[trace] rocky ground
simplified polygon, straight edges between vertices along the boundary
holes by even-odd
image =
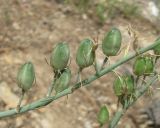
[[[32,61],[35,67],[36,73],[36,84],[26,95],[23,104],[29,103],[45,96],[49,85],[52,79],[52,68],[46,63],[45,59],[49,60],[51,51],[55,44],[61,41],[65,41],[68,42],[71,50],[71,62],[70,67],[72,70],[72,85],[75,81],[78,68],[75,61],[76,50],[81,40],[88,37],[92,39],[98,37],[98,43],[101,43],[101,40],[106,32],[113,26],[117,27],[121,30],[123,38],[123,45],[128,44],[131,40],[127,32],[127,28],[128,24],[132,24],[134,29],[136,30],[139,37],[139,45],[142,47],[154,41],[159,33],[159,30],[156,26],[156,22],[152,22],[148,19],[126,18],[122,15],[118,15],[114,19],[110,19],[105,22],[103,26],[99,24],[94,16],[91,17],[85,13],[81,13],[70,6],[51,0],[5,0],[0,0],[0,73],[0,111],[16,107],[20,94],[20,90],[16,83],[16,76],[19,66],[27,61]],[[117,109],[117,99],[114,95],[112,85],[115,75],[110,73],[92,83],[92,85],[85,88],[82,88],[70,95],[68,99],[64,97],[45,107],[37,110],[26,113],[25,114],[0,120],[0,127],[3,128],[98,128],[98,124],[96,120],[96,115],[101,105],[106,104],[109,109],[111,117]],[[148,105],[151,100],[155,97],[159,97],[157,95],[158,90],[154,89],[155,96],[151,97],[146,94],[144,98],[143,96],[126,114],[119,123],[119,128],[139,128],[138,122],[136,119],[138,114],[138,110]],[[122,73],[126,70],[132,71],[132,61],[131,61],[116,70]],[[83,79],[88,77],[95,72],[93,67],[83,70],[82,77]],[[97,61],[101,63],[104,58],[100,47],[97,52]],[[125,55],[123,51],[119,56],[111,58],[110,65]]]

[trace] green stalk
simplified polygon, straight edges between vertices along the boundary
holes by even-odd
[[[25,92],[22,88],[22,93],[18,103],[17,106],[17,107],[16,110],[17,108],[17,113],[19,113],[21,105],[21,103],[24,97]]]
[[[53,80],[51,85],[50,85],[46,96],[49,97],[50,97],[54,87],[55,80]]]

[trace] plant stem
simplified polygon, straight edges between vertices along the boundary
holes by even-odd
[[[109,125],[109,128],[115,128],[121,118],[130,106],[132,106],[139,98],[139,97],[143,95],[152,84],[153,86],[153,82],[154,84],[158,78],[157,74],[156,76],[154,76],[150,81],[149,79],[149,83],[148,81],[146,85],[145,83],[141,89],[136,91],[136,98],[128,104],[126,105],[124,109],[121,109],[116,112]]]
[[[50,86],[49,87],[46,97],[50,97],[52,93],[54,86],[56,80],[58,76],[58,74],[55,70],[54,75],[54,77]]]
[[[53,101],[59,98],[67,95],[72,93],[77,89],[81,87],[81,85],[82,83],[82,86],[86,86],[88,84],[92,85],[90,83],[102,76],[110,72],[121,65],[137,56],[146,52],[153,49],[155,47],[160,44],[160,42],[156,42],[144,48],[139,49],[138,52],[139,54],[133,53],[123,58],[114,64],[106,68],[105,68],[97,74],[97,73],[91,76],[87,79],[83,80],[83,81],[76,84],[75,85],[68,88],[54,96],[46,97],[31,103],[26,105],[22,107],[21,108],[19,112],[19,114],[21,113],[28,112],[28,111],[36,109],[47,105]],[[13,116],[17,114],[17,112],[15,108],[12,109],[4,111],[1,111],[0,114],[0,118]]]
[[[51,96],[52,90],[53,90],[55,81],[53,80],[51,85],[50,85],[46,96],[49,97]]]
[[[17,105],[17,109],[16,107],[17,110],[17,113],[20,111],[21,103],[24,97],[25,92],[22,88],[22,93],[18,103]]]

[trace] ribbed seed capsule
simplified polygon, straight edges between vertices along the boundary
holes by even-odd
[[[80,69],[82,69],[89,66],[93,64],[95,59],[95,51],[97,47],[96,46],[90,39],[86,39],[82,40],[78,49],[76,56],[76,61]]]
[[[114,85],[113,86],[114,92],[116,96],[128,95],[128,96],[133,94],[134,92],[134,80],[133,76],[129,75],[125,75],[121,77],[119,77],[114,81]]]
[[[116,96],[121,96],[123,93],[124,80],[120,77],[119,77],[114,81],[113,88],[114,92]]]
[[[68,88],[70,80],[71,80],[71,73],[70,69],[66,68],[68,69],[65,69],[58,79],[55,81],[55,85],[54,86],[56,93],[58,93]]]
[[[30,62],[28,62],[23,65],[21,67],[18,73],[17,78],[18,85],[21,89],[22,87],[22,90],[26,92],[27,91],[31,88],[35,79],[35,73],[33,64]]]
[[[64,42],[60,43],[58,43],[54,48],[51,54],[50,61],[50,63],[54,70],[59,71],[57,70],[62,70],[67,67],[68,62],[69,60],[70,54],[70,50],[68,44]]]
[[[129,76],[124,76],[124,81],[126,86],[127,94],[128,95],[132,95],[133,94],[135,90],[134,83],[134,79],[132,75],[127,75]]]
[[[135,75],[140,76],[144,74],[145,70],[145,59],[142,57],[138,57],[135,62],[134,64],[133,71]]]
[[[160,44],[153,49],[153,50],[156,55],[160,55]],[[160,42],[160,37],[155,41],[156,42]]]
[[[106,106],[102,106],[98,114],[97,119],[101,126],[103,126],[109,119],[109,114],[108,110]]]
[[[153,74],[154,66],[153,58],[149,56],[141,56],[137,58],[134,64],[133,70],[135,75],[139,76],[144,75],[150,75],[152,72]]]
[[[109,57],[110,56],[116,56],[119,50],[120,50],[121,44],[122,39],[120,30],[116,28],[112,28],[105,36],[102,42],[102,50],[105,55]]]
[[[146,66],[145,71],[145,75],[151,75],[149,74],[153,73],[154,69],[154,64],[153,57],[146,56],[145,59],[146,63],[145,68]]]

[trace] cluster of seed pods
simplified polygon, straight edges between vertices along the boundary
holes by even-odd
[[[98,45],[93,42],[89,39],[85,39],[83,40],[82,40],[79,47],[77,51],[76,58],[77,65],[79,66],[79,72],[77,73],[80,73],[83,69],[88,67],[96,63],[95,60],[96,48],[97,50]],[[102,50],[104,54],[105,54],[107,58],[110,56],[116,56],[119,50],[120,50],[122,37],[121,36],[120,30],[116,28],[112,28],[105,36],[102,42]],[[109,120],[109,114],[108,110],[106,106],[102,106],[98,114],[97,119],[101,127]],[[81,82],[81,77],[80,80]]]
[[[50,58],[50,66],[52,67],[54,74],[54,78],[53,82],[52,87],[55,91],[56,94],[59,93],[68,88],[71,80],[71,70],[70,70],[68,65],[70,58],[70,49],[68,43],[64,42],[59,42],[61,43],[56,44],[52,51]],[[84,68],[86,68],[95,64],[96,50],[99,46],[95,42],[90,39],[85,39],[81,41],[76,54],[76,62],[79,68],[78,74],[80,74]],[[134,97],[135,89],[135,80],[133,75],[130,74],[126,74],[122,76],[118,76],[114,82],[113,87],[115,95],[117,96],[119,101],[123,106]],[[117,28],[113,28],[107,32],[103,39],[101,44],[102,46],[102,50],[106,58],[113,56],[117,56],[118,52],[120,51],[122,39],[121,33],[119,29]],[[18,111],[20,111],[20,106],[25,92],[27,92],[32,86],[35,80],[35,73],[33,64],[30,62],[28,62],[21,66],[21,67],[18,73],[17,78],[18,85],[22,90],[22,96],[17,106]],[[148,55],[143,55],[137,57],[134,64],[133,69],[135,76],[147,76],[153,73],[154,71],[154,65],[155,63],[154,58]],[[98,117],[98,122],[99,120],[100,125],[104,125],[104,124],[109,118],[109,114],[108,110],[104,105],[100,110]],[[158,57],[160,55],[160,45],[154,49],[153,48],[154,52]],[[160,38],[156,40],[156,41],[160,41]],[[100,71],[103,69],[102,67]],[[77,79],[80,80],[81,83],[81,79]]]
[[[53,69],[53,70],[55,74],[54,85],[51,86],[54,86],[55,92],[58,93],[62,91],[68,87],[71,79],[71,72],[68,66],[68,64],[70,56],[70,50],[68,44],[65,42],[61,42],[63,43],[59,43],[53,48],[50,59],[50,64]]]
[[[154,68],[156,63],[155,59],[158,59],[154,57],[157,56],[159,57],[160,53],[160,45],[153,49],[153,51],[155,54],[155,56],[149,54],[143,55],[138,55],[135,60],[133,66],[133,70],[134,76],[132,75],[118,76],[118,77],[114,82],[113,88],[114,90],[115,95],[118,97],[118,101],[124,106],[125,106],[125,103],[130,102],[131,99],[132,101],[135,96],[135,93],[136,87],[138,83],[139,77],[143,77],[142,84],[145,82],[145,78],[148,76],[156,74],[155,73]],[[158,38],[155,42],[160,41],[160,38]]]
[[[53,88],[54,89],[56,93],[56,94],[61,92],[67,88],[68,88],[71,78],[71,71],[69,68],[68,64],[70,57],[70,51],[68,43],[64,42],[59,42],[61,43],[56,44],[52,51],[50,58],[50,66],[52,67],[54,74],[54,81],[51,88],[51,93]],[[94,65],[95,61],[95,58],[96,50],[98,46],[95,42],[90,39],[85,39],[81,41],[76,54],[76,62],[79,67],[79,74],[85,68],[90,67],[88,66]],[[33,64],[30,62],[28,62],[21,66],[21,67],[18,73],[17,78],[18,85],[22,90],[22,95],[19,102],[17,106],[18,111],[20,111],[20,106],[25,92],[26,92],[32,87],[33,83],[35,80],[35,73]],[[120,48],[121,44],[121,34],[118,28],[112,28],[105,36],[102,42],[102,50],[103,52],[107,57],[112,56],[116,56]],[[51,94],[47,95],[50,96]]]

